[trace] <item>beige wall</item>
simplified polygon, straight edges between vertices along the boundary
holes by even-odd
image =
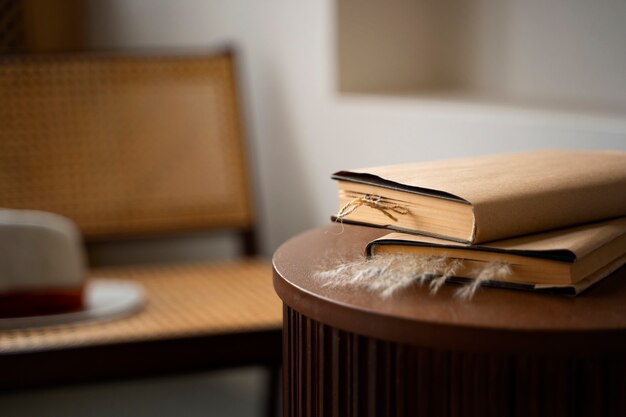
[[[584,0],[385,0],[337,0],[337,54],[341,89],[345,91],[372,92],[383,90],[388,92],[409,91],[415,95],[434,94],[517,105],[550,106],[568,109],[626,112],[626,2],[610,0],[591,2]]]
[[[328,176],[341,168],[547,147],[626,149],[626,117],[622,115],[594,114],[527,107],[493,105],[488,102],[426,95],[390,96],[339,94],[336,89],[335,2],[330,0],[307,1],[269,0],[184,0],[175,2],[164,0],[91,0],[91,43],[97,46],[167,47],[190,46],[205,47],[223,42],[235,43],[239,46],[244,65],[243,76],[256,177],[264,253],[270,254],[278,244],[301,230],[325,223],[336,208],[334,187]],[[576,37],[570,41],[584,48],[584,40],[593,36],[600,22],[610,26],[603,31],[626,40],[626,15],[616,13],[626,9],[614,1],[602,0],[613,19],[602,20],[602,14],[590,15],[583,1],[568,11],[567,19],[580,20],[579,29],[569,29]],[[615,81],[617,88],[626,84],[624,72],[604,68],[605,61],[576,70],[602,73],[605,81],[596,91],[611,91],[605,84]],[[516,42],[532,43],[533,29],[522,26],[514,33]],[[534,31],[549,36],[549,27],[545,23]],[[540,78],[545,83],[546,74],[538,73],[524,83]],[[608,58],[610,53],[595,51],[592,56]],[[518,18],[512,22],[519,26],[528,20]],[[525,49],[537,55],[536,45]],[[571,59],[574,63],[577,55],[570,51]],[[516,13],[532,13],[527,8]],[[589,83],[589,73],[581,78]],[[541,59],[539,55],[527,58]]]
[[[587,114],[511,106],[494,106],[488,102],[438,96],[428,98],[425,93],[404,95],[340,94],[336,90],[335,3],[330,0],[89,0],[91,44],[100,47],[168,47],[190,46],[205,47],[223,42],[237,43],[243,59],[243,75],[259,206],[264,252],[269,255],[278,244],[301,230],[326,223],[336,208],[335,188],[328,176],[334,171],[343,168],[547,147],[626,149],[626,119],[623,115]],[[239,405],[240,414],[252,415],[259,404],[263,375],[253,371],[241,377],[209,379],[199,377],[101,385],[82,388],[30,393],[0,398],[0,407],[7,416],[30,415],[100,416],[117,415],[169,416],[181,409],[184,415],[235,415],[231,407]],[[609,25],[605,29],[626,40],[626,23],[621,15],[611,13],[612,19],[588,18],[584,1],[575,1],[568,18],[580,21],[581,30],[576,32],[571,44],[583,46],[594,33],[596,24]],[[603,91],[615,75],[615,69],[587,63],[586,71],[602,71],[604,84],[593,91]],[[615,6],[617,0],[597,0],[591,7]],[[539,33],[549,42],[549,27],[543,25]],[[514,34],[521,36],[532,28],[524,27]],[[593,51],[596,56],[612,56],[601,51]],[[532,77],[544,78],[549,74],[539,73]],[[193,251],[184,245],[185,253]]]

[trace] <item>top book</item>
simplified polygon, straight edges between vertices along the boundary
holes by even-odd
[[[342,221],[370,225],[468,243],[480,243],[615,217],[626,216],[626,152],[612,151],[585,152],[581,151],[546,150],[523,153],[467,158],[369,168],[337,172],[331,177],[337,181],[339,192],[339,211],[336,217]]]

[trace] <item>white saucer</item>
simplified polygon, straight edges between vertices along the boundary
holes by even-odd
[[[145,293],[142,287],[138,284],[128,281],[113,279],[93,279],[85,286],[85,309],[81,311],[49,315],[0,319],[0,330],[10,330],[57,325],[66,324],[82,321],[109,320],[129,315],[142,308],[146,300]]]

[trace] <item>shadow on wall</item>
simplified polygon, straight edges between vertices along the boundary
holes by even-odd
[[[261,127],[256,134],[256,140],[251,145],[251,154],[254,158],[253,165],[257,166],[256,171],[260,177],[256,183],[260,231],[264,237],[263,253],[271,256],[277,245],[299,232],[315,225],[314,214],[315,210],[314,197],[308,187],[303,167],[306,162],[307,155],[303,155],[297,145],[293,114],[290,109],[284,87],[275,64],[265,61],[263,68],[257,66],[256,71],[263,71],[262,84],[256,88],[260,97],[271,97],[273,102],[264,109],[264,120],[258,120],[254,125]],[[286,190],[298,190],[297,194],[286,194]]]

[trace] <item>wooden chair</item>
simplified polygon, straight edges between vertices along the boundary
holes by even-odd
[[[254,255],[254,220],[235,78],[233,53],[229,50],[213,54],[184,55],[84,54],[7,56],[0,58],[0,207],[41,209],[66,215],[79,224],[88,247],[99,242],[161,236],[201,230],[231,230],[241,236],[244,255]],[[190,372],[241,365],[263,364],[275,369],[280,363],[282,307],[271,286],[271,269],[268,262],[247,257],[240,261],[159,266],[113,267],[92,270],[92,276],[124,278],[142,283],[149,297],[145,310],[127,318],[106,322],[0,332],[0,389],[26,388],[47,385]]]

